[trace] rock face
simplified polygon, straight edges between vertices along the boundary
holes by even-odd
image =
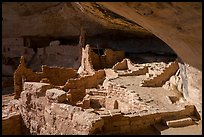
[[[187,86],[188,93],[187,98],[188,99],[196,104],[194,105],[196,106],[199,113],[200,114],[202,115],[202,71],[199,70],[194,68],[191,66],[187,64],[185,64],[186,66],[186,71],[187,83],[185,83]]]
[[[180,57],[183,61],[201,70],[202,62],[201,57],[202,59],[202,30],[201,32],[202,24],[202,4],[197,2],[198,3],[192,3],[184,2],[186,3],[166,2],[161,3],[159,2],[140,3],[124,2],[114,3],[96,2],[101,6],[103,6],[108,9],[128,19],[137,23],[161,39],[169,45]]]
[[[87,28],[88,33],[92,34],[100,32],[103,32],[103,27],[99,24],[92,21],[79,10],[73,7],[71,3],[69,2],[65,3],[57,2],[52,3],[52,2],[45,3],[43,4],[39,2],[40,3],[29,3],[24,2],[20,3],[4,3],[3,10],[3,30],[4,32],[3,37],[28,36],[53,36],[57,37],[62,36],[75,36],[80,34],[80,26],[82,25],[86,28]],[[13,27],[12,31],[10,26],[14,26]],[[91,26],[91,28],[89,24],[93,24]],[[12,34],[10,33],[8,32],[12,32]]]
[[[99,2],[93,3],[88,2],[82,3],[63,3],[57,2],[55,3],[48,3],[44,4],[36,3],[3,3],[3,37],[18,37],[30,35],[35,36],[35,35],[44,36],[75,36],[80,34],[80,27],[83,26],[89,35],[97,34],[105,32],[105,28],[114,29],[118,29],[132,32],[136,32],[142,35],[152,35],[152,33],[164,41],[180,56],[183,61],[201,70],[201,57],[202,53],[201,46],[202,35],[201,31],[202,23],[202,13],[201,11],[202,7],[201,3],[179,3],[169,2],[159,3],[155,2],[143,3],[122,2],[112,3]],[[191,59],[187,57],[191,55]]]
[[[58,103],[61,103],[66,101],[66,96],[67,98],[66,92],[62,91],[64,90],[54,89],[50,89],[46,91],[46,95],[48,99],[52,100]]]

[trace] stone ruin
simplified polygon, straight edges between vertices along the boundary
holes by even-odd
[[[113,81],[127,77],[138,77],[143,76],[137,86],[141,89],[148,87],[162,87],[178,70],[178,65],[177,60],[166,65],[161,73],[154,74],[151,64],[133,64],[130,59],[125,58],[123,51],[113,51],[110,49],[105,49],[104,55],[98,55],[91,49],[90,45],[85,45],[82,49],[81,65],[79,69],[58,67],[42,66],[42,72],[34,72],[25,66],[24,58],[21,57],[19,66],[14,74],[14,86],[15,98],[9,108],[9,113],[3,113],[2,120],[3,134],[40,134],[47,135],[51,134],[58,135],[82,134],[86,135],[95,134],[140,134],[143,129],[153,129],[158,132],[162,132],[161,126],[166,127],[177,127],[195,124],[200,118],[194,105],[176,96],[168,95],[160,98],[164,98],[164,102],[159,102],[166,106],[162,108],[154,105],[155,99],[151,97],[145,100],[137,90],[131,89],[131,85],[123,85]]]
[[[3,27],[2,36],[2,125],[3,135],[14,134],[22,134],[43,135],[52,134],[56,135],[91,134],[152,134],[189,134],[202,134],[202,58],[202,37],[201,28],[202,3],[176,3],[172,2],[162,3],[125,3],[77,2],[33,3],[22,2],[10,4],[6,2],[2,4],[2,23]],[[81,34],[78,41],[79,32]]]

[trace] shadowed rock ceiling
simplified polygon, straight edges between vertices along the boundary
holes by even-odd
[[[201,70],[202,62],[202,35],[201,31],[202,25],[202,4],[197,2],[179,2],[181,3],[173,2],[132,2],[73,2],[68,3],[66,2],[47,2],[42,4],[41,2],[31,2],[27,3],[23,2],[14,3],[8,3],[4,2],[2,8],[2,20],[3,38],[27,36],[48,36],[59,37],[78,36],[80,33],[80,26],[84,27],[88,36],[104,33],[111,30],[120,30],[133,33],[136,37],[152,37],[156,36],[162,40],[172,48],[184,62],[189,64]]]

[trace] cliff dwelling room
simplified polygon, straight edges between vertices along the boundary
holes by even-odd
[[[2,127],[2,135],[8,135],[202,135],[202,2],[2,2]]]

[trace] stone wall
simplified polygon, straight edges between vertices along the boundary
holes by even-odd
[[[170,77],[176,73],[179,68],[178,63],[179,62],[176,61],[172,62],[166,66],[166,68],[161,72],[162,73],[155,76],[152,77],[152,78],[145,80],[144,79],[141,83],[141,86],[152,87],[160,87],[165,84],[166,81],[170,79]]]
[[[105,49],[104,53],[103,55],[99,55],[94,52],[93,49],[91,49],[90,45],[86,45],[86,47],[82,49],[82,58],[81,65],[78,71],[78,73],[83,74],[93,74],[95,70],[97,70],[106,68],[110,68],[116,63],[123,60],[125,56],[123,51],[114,51],[110,49]],[[98,50],[97,48],[96,50]]]
[[[47,106],[45,109],[45,123],[41,130],[40,130],[39,134],[48,135],[84,135],[93,134],[97,130],[101,128],[104,123],[103,119],[102,119],[96,114],[87,109],[88,110],[83,109],[79,107],[73,106],[66,104],[52,103],[51,106]]]
[[[110,68],[115,64],[118,62],[122,61],[123,60],[125,56],[123,51],[114,51],[110,49],[105,49],[104,53],[103,55],[99,55],[95,53],[90,49],[89,55],[93,65],[93,68],[97,70],[99,69]]]
[[[78,75],[76,71],[77,70],[75,70],[71,68],[55,67],[42,66],[42,73],[43,73],[42,75],[49,80],[50,83],[57,86],[61,86],[65,84],[66,83],[68,79],[72,78],[76,78]]]
[[[42,72],[33,72],[32,69],[29,69],[25,67],[25,64],[24,59],[25,58],[21,57],[20,63],[17,69],[14,74],[14,86],[15,98],[19,98],[22,90],[24,81],[36,82],[40,82],[43,78],[47,78],[48,82],[56,86],[60,86],[64,85],[69,78],[76,78],[78,75],[76,71],[76,70],[69,68],[51,67],[46,66],[42,66]]]
[[[31,68],[35,71],[39,71],[41,69],[41,65],[55,66],[64,67],[71,67],[77,69],[79,68],[81,60],[81,49],[78,45],[72,46],[74,45],[57,45],[49,46],[49,43],[43,47],[38,47],[40,43],[33,43],[33,46],[35,46],[37,50],[37,52],[34,51],[33,48],[28,45],[25,45],[24,40],[25,42],[24,38],[3,38],[2,45],[2,74],[6,76],[13,76],[13,74],[18,65],[19,60],[22,55],[23,57],[24,55],[26,67],[27,66]],[[42,44],[43,43],[43,39],[41,39]]]
[[[92,61],[90,57],[90,52],[91,48],[90,50],[90,45],[86,45],[85,47],[82,47],[82,51],[81,64],[78,70],[78,73],[83,75],[84,74],[94,74],[95,69],[94,71]],[[97,61],[97,58],[96,59]]]
[[[23,38],[19,38],[21,37],[17,38],[3,38],[2,41],[2,74],[6,76],[13,76],[13,74],[18,65],[20,57],[23,56],[27,59],[25,60],[30,60],[34,52],[31,48],[25,47],[24,48],[24,43]]]
[[[24,85],[24,89],[21,94],[20,102],[20,106],[19,108],[24,122],[26,126],[30,131],[31,134],[35,134],[39,133],[41,128],[44,124],[45,123],[44,114],[44,110],[46,105],[48,105],[48,103],[45,96],[46,92],[46,90],[51,88],[53,87],[49,84],[36,82],[25,82]]]
[[[79,78],[73,79],[69,79],[66,83],[62,88],[64,91],[68,91],[69,92],[67,93],[71,95],[70,102],[74,104],[78,101],[81,101],[84,97],[86,94],[85,89],[92,88],[97,88],[99,84],[102,84],[105,78],[105,71],[103,70],[100,70],[96,71],[93,75],[83,76]]]
[[[117,110],[113,110],[105,113],[102,115],[102,119],[104,119],[104,124],[102,128],[103,129],[103,133],[101,134],[129,134],[140,133],[140,130],[149,126],[153,126],[154,124],[159,123],[166,119],[178,118],[182,118],[188,116],[193,116],[194,114],[194,106],[186,106],[186,107],[179,111],[165,112],[148,114],[132,115],[134,114],[125,115],[121,114],[121,112]]]
[[[31,68],[36,68],[33,70],[37,69],[36,66],[37,64],[38,68],[42,65],[54,66],[63,67],[68,67],[78,69],[80,65],[81,61],[81,50],[80,46],[76,45],[77,46],[69,45],[52,45],[54,46],[50,46],[43,48],[38,48],[38,52],[34,60],[32,61]]]
[[[124,51],[114,51],[110,49],[106,49],[105,52],[104,51],[106,65],[103,67],[111,67],[118,62],[122,61],[125,57]]]
[[[46,93],[49,89],[53,88],[50,84],[34,82],[25,82],[24,86],[24,90],[21,94],[20,103],[20,110],[23,120],[24,121],[27,128],[30,129],[30,133],[33,134],[85,134],[89,134],[93,129],[98,127],[99,126],[97,121],[99,118],[95,113],[91,113],[87,110],[88,111],[82,111],[82,109],[78,107],[66,104],[58,103],[52,103],[49,101],[50,99]]]
[[[122,60],[122,61],[115,64],[112,68],[115,70],[127,70],[128,69],[127,60],[128,59],[126,59]]]
[[[192,105],[188,105],[180,110],[173,111],[169,112],[167,111],[136,114],[127,114],[121,113],[121,111],[117,109],[111,109],[102,111],[98,111],[93,109],[84,109],[80,107],[74,106],[65,103],[54,103],[50,102],[46,92],[53,87],[48,84],[43,83],[31,82],[26,82],[24,85],[24,90],[21,94],[20,105],[20,112],[27,128],[29,128],[31,134],[41,134],[46,135],[50,134],[55,135],[70,135],[77,134],[75,135],[84,134],[125,134],[138,133],[140,129],[153,125],[167,119],[176,119],[183,118],[195,115],[195,107]]]

